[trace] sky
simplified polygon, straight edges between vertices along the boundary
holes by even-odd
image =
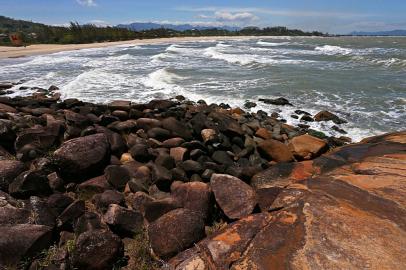
[[[9,17],[56,25],[64,25],[71,21],[76,21],[80,23],[93,23],[101,25],[116,25],[121,23],[142,22],[172,23],[176,24],[187,23],[214,26],[226,25],[235,26],[285,26],[309,31],[316,30],[336,34],[344,34],[354,31],[376,31],[400,29],[406,29],[406,0],[245,0],[207,0],[203,1],[189,0],[0,0],[0,14]]]

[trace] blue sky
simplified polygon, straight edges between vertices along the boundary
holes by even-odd
[[[318,30],[331,33],[346,33],[356,30],[370,31],[400,29],[406,29],[406,0],[251,0],[247,1],[237,0],[208,0],[204,1],[186,0],[36,0],[0,0],[0,14],[6,16],[51,24],[65,24],[71,21],[86,23],[90,22],[113,25],[121,23],[140,22],[189,23],[208,25],[267,26],[275,26],[279,25],[306,30]]]

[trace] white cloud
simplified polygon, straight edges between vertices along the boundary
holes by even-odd
[[[97,6],[96,2],[94,1],[96,0],[76,0],[80,5],[85,6],[91,7],[92,6]]]
[[[234,13],[223,11],[218,11],[216,12],[215,13],[215,19],[222,22],[249,22],[253,21],[258,20],[258,17],[255,15],[249,12],[240,12]]]

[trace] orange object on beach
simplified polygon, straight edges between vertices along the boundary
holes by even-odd
[[[22,46],[23,44],[23,42],[22,37],[20,33],[13,33],[9,35],[10,40],[13,45],[18,46]]]

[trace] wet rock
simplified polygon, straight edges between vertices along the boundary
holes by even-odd
[[[258,100],[264,103],[267,104],[279,105],[284,106],[286,105],[293,106],[287,99],[280,97],[281,98],[271,99],[260,99]]]
[[[256,204],[256,196],[254,190],[248,185],[239,179],[235,177],[229,175],[221,174],[213,174],[210,181],[211,186],[216,200],[220,207],[227,216],[232,219],[238,219],[250,214],[251,214]]]
[[[236,120],[229,116],[228,115],[216,112],[213,112],[209,114],[209,119],[210,117],[213,121],[216,127],[222,132],[232,136],[236,135],[237,136],[242,136],[244,133],[241,127]]]
[[[16,225],[0,225],[0,265],[5,266],[10,266],[17,265],[23,258],[37,255],[52,244],[52,228],[44,225],[24,224],[20,224]]]
[[[348,122],[340,118],[336,115],[328,111],[321,111],[314,116],[315,121],[332,121],[336,124],[341,124],[346,123]]]
[[[314,120],[311,116],[307,115],[303,115],[300,119],[301,121],[310,122],[314,122]]]
[[[166,110],[175,105],[176,103],[172,101],[168,100],[151,100],[146,106],[147,108],[152,109],[162,110]]]
[[[327,143],[325,141],[315,137],[306,134],[299,136],[295,137],[290,141],[289,146],[289,147],[295,156],[301,159],[310,159],[318,156],[324,152],[328,149]]]
[[[169,257],[189,247],[194,243],[198,242],[204,235],[204,220],[199,214],[187,209],[182,208],[171,211],[162,216],[157,220],[149,225],[148,229],[148,233],[152,249],[159,256],[165,258]]]
[[[246,101],[244,105],[245,108],[250,109],[255,107],[258,105],[254,102],[248,101]]]
[[[49,185],[47,177],[40,172],[36,171],[27,171],[22,173],[17,177],[15,179],[9,186],[9,194],[17,198],[21,198],[23,199],[28,198],[31,196],[44,196],[48,195],[52,193],[52,191]]]
[[[270,139],[259,143],[258,146],[258,150],[261,155],[265,158],[269,160],[273,160],[277,162],[289,162],[293,160],[293,156],[287,145],[284,144],[276,140]]]
[[[120,100],[115,100],[108,104],[109,109],[113,111],[118,110],[127,111],[127,112],[129,111],[131,107],[131,103],[130,101]]]
[[[136,233],[141,231],[143,226],[143,217],[140,213],[133,210],[127,209],[116,204],[111,204],[108,208],[106,212],[103,217],[103,219],[110,227],[114,231],[121,235],[128,235],[132,236]]]
[[[88,136],[77,138],[67,141],[59,148],[55,151],[53,157],[61,169],[62,174],[68,176],[73,177],[78,176],[76,177],[99,174],[109,161],[110,157],[109,152],[109,144],[105,135],[103,134],[96,134]]]
[[[343,129],[342,129],[339,127],[335,125],[331,127],[333,128],[332,129],[342,134],[347,134],[347,132]]]
[[[17,110],[14,108],[8,105],[1,103],[0,104],[0,112],[5,113],[17,113]]]
[[[111,269],[116,261],[123,256],[123,244],[119,237],[106,230],[94,230],[83,233],[77,238],[72,258],[72,265],[78,269],[87,269],[92,270]]]
[[[162,127],[162,125],[161,121],[155,119],[149,118],[141,118],[137,119],[137,125],[138,127],[147,131],[152,128],[161,127]]]

